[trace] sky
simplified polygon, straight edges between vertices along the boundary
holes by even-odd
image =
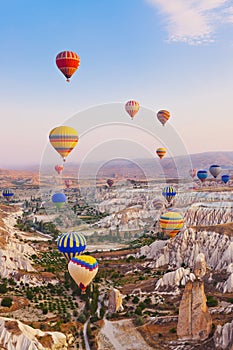
[[[66,0],[9,0],[1,1],[0,30],[1,53],[0,58],[1,76],[0,93],[1,137],[1,168],[40,163],[49,144],[48,137],[50,130],[56,126],[69,122],[76,115],[78,119],[76,123],[81,142],[83,129],[87,134],[87,127],[82,112],[95,106],[114,103],[122,104],[131,99],[139,100],[142,110],[148,109],[155,114],[154,122],[157,123],[156,114],[159,109],[166,109],[171,112],[170,125],[180,137],[188,153],[195,153],[211,151],[232,151],[233,107],[233,8],[232,1],[224,0],[175,0],[171,1],[157,0]],[[80,66],[68,84],[54,63],[57,53],[65,50],[75,51],[80,57]],[[110,113],[108,123],[115,123],[117,117],[114,113]],[[125,118],[125,123],[132,123],[126,113],[119,118]],[[98,115],[93,114],[93,120],[98,124]]]

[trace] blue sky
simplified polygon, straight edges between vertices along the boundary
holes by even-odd
[[[114,102],[125,102],[130,99],[137,99],[142,106],[156,112],[162,108],[170,110],[172,116],[169,122],[177,131],[190,153],[219,150],[232,150],[233,70],[233,7],[229,0],[175,0],[171,1],[157,0],[103,0],[67,1],[55,0],[13,1],[9,0],[1,3],[0,26],[1,54],[0,58],[1,70],[1,150],[1,167],[24,164],[38,164],[48,143],[48,133],[54,127],[63,123],[78,112],[95,105]],[[77,52],[81,59],[80,67],[68,84],[55,65],[55,55],[62,50],[71,50]],[[109,122],[115,121],[114,117],[109,115]]]

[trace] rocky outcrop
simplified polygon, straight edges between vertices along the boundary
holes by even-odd
[[[205,340],[209,335],[211,331],[212,327],[212,322],[211,317],[206,304],[206,297],[204,291],[204,283],[197,280],[193,282],[189,281],[186,285],[182,298],[179,309],[179,315],[177,329],[177,334],[180,339],[199,340]]]
[[[35,329],[16,320],[10,318],[6,318],[0,317],[0,346],[7,350],[29,349],[34,350],[68,350],[68,345],[66,340],[66,336],[60,332],[44,332],[38,329]]]
[[[207,265],[209,268],[217,270],[227,269],[228,265],[233,264],[233,242],[230,237],[215,232],[199,231],[192,228],[188,228],[177,235],[174,239],[165,241],[155,241],[149,246],[142,247],[137,255],[138,257],[144,255],[149,259],[154,259],[150,262],[149,267],[158,268],[167,265],[174,268],[180,268],[183,264],[186,266],[193,267],[197,256],[199,253],[203,253],[206,259]]]
[[[221,350],[233,350],[233,321],[230,323],[226,323],[225,325],[221,326],[222,325],[217,325],[216,330],[214,334],[214,340],[216,348],[216,349]]]
[[[186,284],[189,280],[194,281],[196,276],[192,273],[191,273],[189,268],[186,269],[182,267],[174,271],[164,274],[164,276],[157,281],[155,288],[156,291],[171,291],[176,293],[180,293],[179,287],[181,286],[185,286]]]
[[[226,223],[233,222],[233,213],[232,208],[229,208],[221,207],[221,203],[216,203],[216,207],[216,208],[207,207],[207,208],[199,206],[191,206],[187,211],[185,217],[185,221],[186,225],[191,226],[206,226]],[[217,206],[218,204],[219,206],[218,208]]]
[[[206,304],[207,299],[204,290],[204,283],[202,280],[206,273],[206,263],[204,254],[200,253],[196,258],[194,266],[194,271],[196,280],[187,282],[182,298],[179,309],[179,313],[177,330],[177,334],[180,339],[205,340],[209,335],[211,331],[212,327],[212,320]]]
[[[122,301],[122,295],[118,289],[114,288],[112,288],[109,293],[108,311],[111,313],[114,313],[118,311],[122,311],[123,310]]]

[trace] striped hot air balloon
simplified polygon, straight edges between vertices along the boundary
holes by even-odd
[[[12,190],[8,188],[9,189],[4,189],[2,193],[3,197],[8,201],[10,201],[11,197],[15,196],[14,195],[13,191]]]
[[[61,173],[63,169],[63,165],[57,165],[54,167],[57,173],[60,174]]]
[[[154,209],[159,210],[163,209],[164,207],[164,202],[160,199],[154,199],[151,204]]]
[[[156,152],[160,159],[161,159],[165,156],[166,152],[166,149],[161,147],[162,148],[158,148],[156,151]]]
[[[125,108],[126,112],[130,115],[131,119],[133,119],[139,110],[140,108],[140,106],[138,102],[134,100],[132,100],[128,101],[125,105]]]
[[[176,191],[174,187],[172,186],[168,186],[164,188],[162,192],[163,197],[164,196],[168,203],[170,203],[172,199],[176,196]]]
[[[74,280],[77,285],[81,288],[83,294],[84,294],[87,287],[89,285],[96,275],[98,271],[98,264],[97,260],[93,257],[88,255],[83,255],[79,256],[76,256],[70,260],[69,264],[68,265],[68,270],[71,276]]]
[[[169,119],[170,117],[170,112],[166,110],[160,110],[157,114],[157,118],[163,126],[164,126]]]
[[[78,255],[82,253],[86,248],[86,240],[82,233],[76,232],[71,231],[66,233],[61,234],[58,238],[58,249],[65,257],[68,261],[76,255]]]
[[[172,211],[169,211],[164,214],[160,216],[160,221],[159,219],[160,226],[162,230],[164,233],[165,234],[171,238],[176,236],[179,233],[183,226],[184,222],[183,216],[180,213]]]
[[[197,175],[198,179],[202,182],[204,182],[208,176],[208,172],[205,170],[199,170],[197,173]]]
[[[65,80],[68,82],[69,82],[71,77],[75,72],[78,68],[80,64],[80,58],[75,52],[69,51],[63,51],[59,53],[58,53],[56,57],[56,64],[58,68],[63,74],[67,79]]]
[[[78,135],[77,131],[73,128],[68,126],[60,126],[51,130],[50,134],[49,135],[49,139],[51,144],[60,155],[63,159],[63,161],[65,161],[67,156],[68,156],[73,149],[74,149],[78,142]]]

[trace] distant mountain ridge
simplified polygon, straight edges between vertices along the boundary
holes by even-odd
[[[177,169],[178,169],[179,174],[184,174],[185,178],[188,174],[190,166],[197,169],[204,169],[208,170],[211,164],[217,164],[227,171],[233,171],[233,151],[206,152],[174,157],[174,158],[166,157],[161,160],[155,155],[155,161],[148,159],[134,159],[130,160],[124,159],[114,159],[105,163],[98,171],[98,174],[95,173],[99,166],[103,165],[103,161],[87,164],[86,169],[87,174],[82,175],[88,176],[94,173],[94,177],[144,177],[143,173],[153,177],[159,177],[163,175],[176,177]],[[56,174],[54,168],[54,164],[41,167],[34,165],[28,165],[23,169],[16,166],[14,170],[12,166],[7,169],[0,169],[0,176],[9,176],[12,174],[16,178],[18,171],[21,176],[31,173],[46,172],[53,174]],[[64,166],[63,176],[76,176],[80,168],[80,164],[70,163],[67,161]]]

